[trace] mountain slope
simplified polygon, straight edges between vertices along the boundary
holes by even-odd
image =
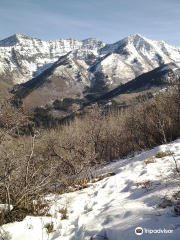
[[[153,88],[161,87],[166,84],[170,80],[174,80],[174,77],[176,77],[180,75],[180,71],[175,63],[170,63],[170,64],[166,64],[163,66],[155,69],[146,73],[144,73],[140,75],[134,79],[125,83],[125,84],[119,86],[98,98],[98,99],[93,100],[95,101],[111,99],[116,97],[122,94],[131,93],[135,93],[139,92]]]
[[[87,70],[88,64],[97,57],[90,51],[81,51],[79,55],[79,50],[75,50],[72,52],[70,52],[64,56],[60,57],[58,61],[57,61],[50,67],[43,72],[38,76],[27,82],[20,85],[13,91],[17,97],[24,100],[25,105],[31,108],[38,106],[49,104],[56,99],[60,99],[66,97],[76,97],[76,94],[81,94],[86,86],[90,86],[89,78],[89,74]]]
[[[141,74],[152,70],[156,68],[172,62],[176,64],[180,68],[180,47],[171,46],[161,41],[153,41],[137,34],[134,34],[114,44],[107,45],[100,50],[100,54],[104,54],[107,56],[103,57],[90,68],[90,72],[94,74],[94,75],[98,72],[103,72],[105,81],[109,82],[113,89],[114,88],[121,83],[125,83],[133,79]]]

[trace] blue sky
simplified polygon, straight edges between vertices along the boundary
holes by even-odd
[[[134,33],[138,33],[148,38],[155,40],[163,40],[169,44],[180,45],[180,0],[0,0],[0,39],[3,39],[16,33],[21,33],[33,37],[39,38],[43,40],[49,40],[73,38],[81,40],[87,38],[94,37],[107,43],[113,43],[121,39]]]

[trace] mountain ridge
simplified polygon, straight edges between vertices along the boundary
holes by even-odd
[[[48,82],[48,88],[41,91],[47,95],[49,90],[52,95],[57,95],[60,99],[66,96],[74,96],[77,94],[83,94],[85,88],[94,88],[94,86],[102,83],[111,90],[116,89],[120,84],[125,84],[142,74],[167,64],[174,63],[179,69],[180,65],[180,47],[173,46],[168,44],[163,41],[155,41],[144,37],[139,34],[135,33],[113,44],[107,44],[95,38],[89,38],[84,40],[66,39],[43,41],[39,39],[30,37],[23,34],[16,34],[10,37],[0,41],[0,78],[9,80],[13,84],[22,84],[30,82]],[[44,80],[44,73],[49,72],[45,81]]]
[[[131,79],[143,72],[146,72],[160,66],[160,65],[172,62],[176,62],[180,67],[180,47],[169,45],[162,41],[156,41],[145,38],[139,34],[135,33],[113,44],[107,44],[95,38],[90,38],[83,40],[78,40],[70,38],[57,40],[43,41],[40,39],[30,37],[23,34],[15,34],[7,38],[0,41],[0,75],[6,75],[10,74],[13,82],[19,84],[28,81],[35,76],[37,76],[42,72],[48,68],[62,56],[71,51],[90,51],[97,56],[104,59],[104,55],[112,53],[116,59],[115,53],[116,55],[117,53],[124,65],[128,65],[129,69],[132,68],[135,73],[135,75],[131,72]],[[118,83],[115,83],[116,87]]]

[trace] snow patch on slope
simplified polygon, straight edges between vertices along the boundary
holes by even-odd
[[[175,240],[179,239],[180,229],[178,218],[173,212],[175,207],[168,205],[167,198],[172,199],[172,195],[180,192],[179,183],[179,174],[176,173],[174,161],[172,156],[168,156],[161,158],[155,157],[158,152],[172,151],[179,167],[180,165],[180,141],[179,139],[167,145],[162,145],[150,151],[144,151],[124,160],[120,159],[108,165],[98,172],[99,175],[109,172],[114,172],[117,174],[95,183],[89,183],[89,187],[80,191],[59,195],[50,195],[48,198],[52,203],[51,211],[52,217],[26,217],[23,221],[4,225],[2,229],[12,235],[12,240],[46,239],[69,240],[88,240],[93,239],[98,240],[102,239],[115,240],[132,240],[141,238],[135,232],[136,227],[141,227],[144,229],[160,229],[173,230],[172,233],[160,233],[155,234],[143,233],[143,239],[151,240],[154,239],[170,239]],[[45,226],[53,221],[55,231],[48,236]],[[67,208],[68,219],[61,220],[61,215],[57,209]],[[148,160],[154,160],[150,163],[146,164]]]

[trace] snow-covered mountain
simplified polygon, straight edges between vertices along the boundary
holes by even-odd
[[[113,88],[121,83],[125,83],[133,79],[143,73],[147,72],[163,65],[171,62],[176,63],[176,65],[180,66],[180,47],[173,46],[169,45],[162,41],[154,41],[141,36],[138,34],[134,34],[114,44],[107,45],[99,51],[101,55],[105,55],[92,66],[89,71],[95,75],[99,71],[103,72],[104,75],[109,83],[112,84]]]
[[[180,47],[171,46],[162,41],[153,41],[141,36],[138,34],[134,34],[114,44],[106,44],[103,42],[93,38],[88,39],[81,41],[73,39],[48,41],[43,41],[39,39],[29,37],[22,34],[16,34],[1,41],[0,42],[0,75],[9,77],[15,83],[20,83],[25,82],[38,75],[48,68],[62,56],[72,51],[72,59],[84,60],[85,56],[87,52],[92,54],[99,59],[92,65],[93,62],[88,63],[92,66],[88,70],[95,75],[98,72],[102,72],[107,83],[117,85],[122,82],[126,82],[143,73],[158,67],[166,63],[174,62],[180,66]],[[96,76],[94,78],[96,81]]]
[[[128,82],[142,74],[150,71],[158,67],[161,67],[172,62],[177,70],[180,66],[180,47],[176,46],[172,46],[162,41],[153,41],[137,34],[133,34],[126,38],[113,44],[108,44],[93,38],[87,39],[82,41],[73,39],[49,41],[44,41],[26,36],[21,34],[17,34],[0,41],[0,78],[5,79],[13,84],[29,83],[32,78],[33,82],[42,81],[46,75],[46,80],[53,82],[50,87],[43,91],[44,98],[46,98],[44,94],[46,92],[51,95],[49,99],[57,97],[61,98],[65,96],[83,92],[84,87],[91,86],[100,82],[108,86],[110,90],[114,89],[120,85]]]
[[[37,76],[43,72],[44,70],[48,68],[62,56],[66,54],[71,51],[75,51],[79,50],[84,51],[90,51],[97,56],[98,50],[105,46],[106,44],[94,38],[88,39],[81,41],[73,39],[69,39],[65,40],[64,39],[52,41],[43,41],[20,34],[16,34],[1,41],[0,42],[0,75],[5,75],[13,80],[14,83],[20,83],[25,82],[31,79],[32,77]]]

